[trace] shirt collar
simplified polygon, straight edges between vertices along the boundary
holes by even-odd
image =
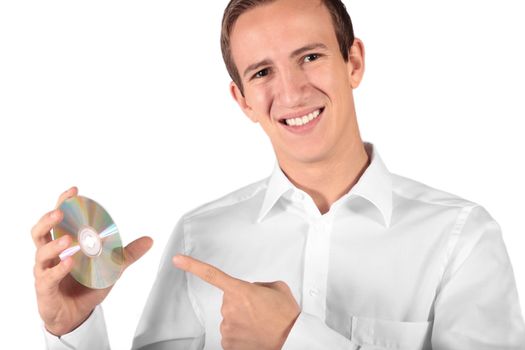
[[[271,209],[277,202],[281,196],[288,191],[294,189],[298,190],[290,181],[286,176],[280,167],[277,161],[275,163],[274,169],[270,178],[268,184],[262,205],[258,215],[257,222],[261,222]]]
[[[364,142],[365,149],[370,158],[370,163],[361,176],[358,181],[344,197],[338,200],[344,200],[352,195],[356,195],[368,200],[381,212],[386,228],[390,226],[392,211],[392,180],[389,172],[379,155],[377,148],[374,144],[368,142]],[[295,191],[300,191],[290,181],[285,175],[276,161],[273,172],[269,179],[267,188],[257,220],[260,223],[281,197],[290,190]]]

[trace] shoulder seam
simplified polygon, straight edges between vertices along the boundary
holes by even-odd
[[[455,207],[462,208],[460,207],[466,208],[479,206],[480,205],[476,203],[466,199],[449,193],[452,197],[459,201],[463,201],[463,206],[461,203],[455,204],[450,204],[437,202],[433,202],[419,197],[412,198],[404,194],[401,193],[396,189],[391,190],[397,195],[406,199],[411,200],[419,201],[428,204],[436,205],[440,205],[448,207]],[[443,191],[435,189],[434,190],[444,193],[448,193]],[[465,204],[469,204],[466,207]]]
[[[449,235],[446,253],[444,259],[442,266],[441,273],[440,281],[437,287],[436,294],[436,298],[441,290],[443,284],[443,280],[446,272],[449,265],[451,256],[457,245],[459,238],[468,219],[474,208],[481,207],[478,203],[473,205],[463,207],[457,216],[453,227]]]

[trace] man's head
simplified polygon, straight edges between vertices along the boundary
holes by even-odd
[[[335,159],[360,138],[356,121],[352,92],[360,83],[364,69],[364,49],[361,41],[354,38],[350,19],[342,3],[336,0],[232,0],[226,9],[223,24],[222,45],[225,61],[233,81],[230,87],[231,93],[243,111],[251,120],[260,124],[270,139],[281,165],[286,162],[314,163],[330,158]]]
[[[230,39],[231,29],[240,15],[249,10],[258,6],[270,3],[277,0],[231,0],[225,9],[222,22],[221,39],[221,48],[223,57],[228,73],[235,84],[243,91],[243,87],[238,70],[232,58],[230,43]],[[354,41],[354,34],[351,19],[344,5],[341,0],[320,0],[330,13],[341,54],[346,62],[348,59],[348,52]]]

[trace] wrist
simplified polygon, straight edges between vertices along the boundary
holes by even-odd
[[[45,323],[44,321],[44,326],[47,332],[57,337],[60,337],[72,332],[83,324],[92,314],[94,310],[93,308],[85,317],[84,317],[80,319],[81,320],[72,324],[74,325],[64,325],[57,322],[55,323]]]

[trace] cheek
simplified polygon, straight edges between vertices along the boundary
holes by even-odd
[[[348,76],[348,72],[345,68],[345,64],[330,64],[323,67],[315,72],[315,77],[311,78],[312,83],[318,91],[322,93],[329,102],[330,106],[330,109],[335,116],[349,114],[348,106],[350,97],[352,98],[350,81]]]
[[[317,67],[307,73],[307,78],[310,84],[318,91],[324,94],[331,102],[335,102],[343,92],[347,84],[344,82],[347,80],[345,74],[347,70],[341,70],[339,66],[335,66],[332,64],[327,64],[322,66]]]
[[[270,87],[262,85],[248,88],[246,92],[246,101],[253,111],[257,116],[258,121],[262,121],[267,118],[270,113],[271,106],[272,100]]]

